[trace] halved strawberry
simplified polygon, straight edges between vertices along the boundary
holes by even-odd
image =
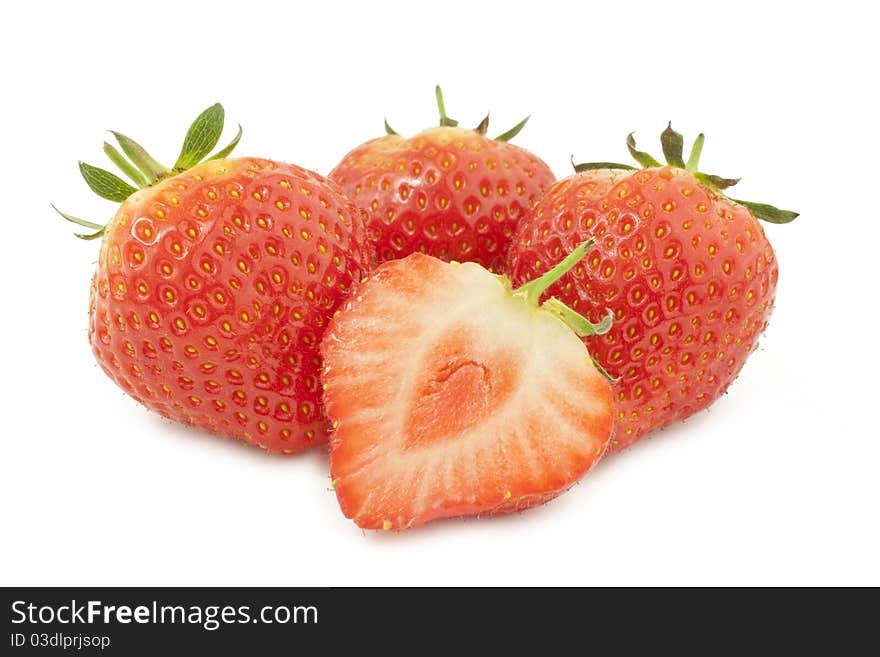
[[[550,500],[582,477],[605,451],[612,428],[612,387],[595,365],[579,336],[606,332],[610,326],[610,316],[595,326],[554,299],[538,306],[542,292],[581,259],[593,242],[586,242],[544,276],[514,291],[505,277],[495,275],[475,263],[446,263],[421,253],[385,263],[361,284],[333,319],[321,344],[325,409],[335,429],[331,437],[331,474],[342,512],[363,528],[402,529],[440,517],[511,512]]]

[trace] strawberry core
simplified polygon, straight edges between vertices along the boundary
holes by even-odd
[[[414,393],[408,415],[404,425],[405,449],[421,447],[459,435],[481,424],[505,405],[517,386],[519,375],[519,355],[513,350],[486,345],[473,332],[457,329],[440,340],[425,359],[423,369],[413,389]]]

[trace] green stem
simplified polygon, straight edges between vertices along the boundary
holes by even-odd
[[[587,251],[595,244],[595,240],[591,238],[578,246],[564,259],[541,276],[519,287],[514,293],[525,298],[526,301],[537,306],[541,296],[549,287],[560,279],[584,257]]]

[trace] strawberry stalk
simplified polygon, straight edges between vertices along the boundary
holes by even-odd
[[[541,305],[539,300],[549,287],[558,281],[578,263],[595,244],[595,240],[591,238],[577,246],[571,253],[556,265],[538,278],[526,283],[514,291],[514,295],[521,297],[529,304],[542,307],[559,318],[580,337],[584,337],[603,334],[608,332],[612,326],[613,314],[610,310],[604,319],[598,323],[593,323],[553,296]]]
[[[587,251],[595,245],[595,240],[591,238],[578,245],[571,253],[540,277],[529,282],[516,289],[514,293],[522,297],[529,303],[533,305],[538,305],[539,299],[547,289],[561,278],[585,256]]]
[[[553,297],[539,305],[541,297],[549,287],[558,281],[578,263],[595,244],[595,240],[591,238],[577,246],[568,256],[538,278],[531,281],[514,290],[513,294],[520,297],[530,304],[541,307],[557,317],[577,335],[582,338],[606,333],[611,329],[613,321],[613,312],[609,308],[605,317],[599,323],[593,323],[575,311],[557,298]],[[595,358],[591,358],[593,364],[603,377],[613,384],[620,381],[608,373]]]

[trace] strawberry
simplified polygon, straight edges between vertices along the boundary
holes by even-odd
[[[731,199],[723,192],[738,181],[698,172],[703,135],[696,140],[687,163],[683,162],[683,137],[668,126],[661,140],[668,166],[637,150],[632,134],[627,139],[628,148],[642,169],[607,162],[577,165],[575,175],[555,183],[521,226],[509,254],[508,272],[516,285],[538,276],[572,244],[594,237],[598,247],[551,290],[564,302],[593,319],[609,308],[615,317],[614,327],[602,337],[585,337],[596,360],[621,380],[616,389],[616,427],[611,449],[622,449],[648,432],[689,416],[710,404],[729,388],[766,327],[773,306],[778,274],[776,258],[758,219],[776,223],[789,222],[798,215],[768,205]]]
[[[201,114],[190,128],[175,167],[169,169],[156,162],[140,145],[124,135],[114,133],[127,158],[109,143],[103,149],[138,188],[102,169],[80,162],[80,170],[91,189],[104,198],[121,203],[114,217],[104,226],[63,214],[64,218],[97,231],[85,239],[103,237],[97,268],[91,285],[89,337],[95,357],[108,376],[139,402],[167,417],[252,443],[272,452],[292,453],[326,441],[328,425],[320,401],[318,344],[335,307],[372,264],[372,251],[366,243],[362,215],[331,181],[298,166],[254,158],[226,159],[241,135],[241,129],[232,144],[200,163],[217,143],[223,128],[224,112],[218,103]]]
[[[543,290],[583,257],[590,244],[585,243],[542,277],[513,291],[508,280],[472,263],[447,263],[419,253],[383,264],[357,288],[334,317],[322,342],[324,401],[334,428],[331,438],[331,475],[342,512],[363,528],[402,529],[440,517],[519,511],[554,498],[582,477],[602,455],[609,439],[613,420],[611,385],[595,366],[579,336],[608,331],[611,317],[593,325],[554,299],[537,305]]]
[[[417,252],[432,255],[443,260],[472,261],[500,273],[510,241],[519,221],[555,179],[549,167],[536,155],[506,142],[521,131],[527,119],[495,139],[487,138],[488,116],[473,130],[458,127],[458,122],[446,116],[442,94],[438,86],[436,93],[441,126],[426,130],[410,138],[401,137],[386,123],[386,136],[371,140],[350,151],[329,174],[368,216],[368,235],[375,245],[380,263]]]

